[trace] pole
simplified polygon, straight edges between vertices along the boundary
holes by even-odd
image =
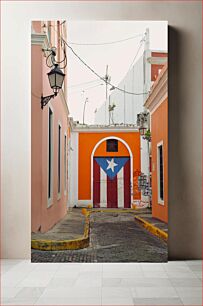
[[[145,64],[144,79],[145,79],[144,90],[146,92],[150,90],[151,80],[150,82],[151,74],[151,67],[149,63],[148,64],[146,60],[150,55],[150,43],[149,28],[147,28],[145,34],[145,45],[144,43],[145,56],[146,66]],[[149,185],[151,188],[150,183],[150,144],[148,140],[147,141],[148,161],[148,173],[147,173]],[[151,199],[149,195],[148,199],[149,203],[149,208],[151,208]],[[148,128],[150,128],[149,125]]]
[[[124,124],[125,126],[126,116],[126,99],[125,88],[125,84],[124,87]]]
[[[105,125],[107,121],[107,107],[108,93],[108,83],[110,79],[110,76],[108,74],[108,65],[106,65],[106,73],[104,78],[105,80],[106,85],[105,96]]]
[[[86,98],[84,103],[83,114],[83,126],[85,124],[84,121],[85,117],[85,113],[86,103],[88,102],[88,98]]]
[[[109,96],[109,126],[110,124],[110,94]]]

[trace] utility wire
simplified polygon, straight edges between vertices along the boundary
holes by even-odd
[[[97,85],[85,88],[82,90],[81,90],[70,92],[70,94],[78,93],[81,92],[92,89],[99,86],[103,85],[105,84],[99,84]]]
[[[67,42],[71,45],[79,45],[94,46],[107,45],[119,43],[134,39],[139,37],[143,35],[141,34],[136,34],[138,35],[134,36],[128,38],[115,41],[106,42],[98,43],[83,43],[71,42]]]
[[[98,79],[91,80],[93,81],[84,82],[76,84],[69,86],[67,87],[69,88],[76,87],[87,84],[97,82],[95,81],[100,81],[100,79],[96,78]]]
[[[136,59],[143,44],[145,40],[145,38],[143,38],[140,42],[140,44],[135,55],[131,64],[129,68],[129,71],[131,69]]]
[[[85,66],[94,74],[100,79],[109,85],[112,86],[113,89],[116,89],[122,92],[125,92],[126,94],[135,95],[143,95],[148,94],[148,92],[142,93],[136,93],[127,91],[114,85],[108,81],[105,80],[104,77],[102,77],[93,69],[77,54],[69,44],[65,41],[63,37],[60,36],[63,41],[71,51]]]
[[[146,95],[150,92],[140,93],[136,93],[127,91],[114,85],[108,81],[106,81],[104,77],[102,77],[93,69],[81,58],[67,42],[60,34],[60,38],[62,42],[63,40],[64,45],[66,45],[71,51],[86,67],[94,74],[100,79],[106,83],[107,84],[111,86],[112,86],[113,89],[116,89],[127,94],[138,96],[136,95]],[[144,38],[142,38],[141,42],[144,41]],[[58,32],[55,29],[53,30],[56,32]],[[144,34],[140,34],[138,35],[142,35]],[[138,54],[139,50],[137,53]],[[140,47],[141,49],[141,46]],[[134,59],[135,61],[135,58]]]

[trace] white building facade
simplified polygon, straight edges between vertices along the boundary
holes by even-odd
[[[163,51],[153,51],[149,49],[149,40],[146,39],[144,50],[142,55],[128,72],[122,81],[118,84],[118,88],[123,89],[123,91],[116,89],[112,90],[108,98],[97,111],[95,114],[95,124],[104,124],[109,125],[124,124],[122,125],[136,124],[137,120],[137,115],[145,110],[144,105],[149,93],[151,86],[156,79],[163,66],[167,61],[167,53]],[[141,137],[140,141],[141,145],[141,171],[149,177],[150,172],[149,155],[150,155],[149,148],[149,143]],[[148,201],[149,197],[143,196],[142,201]],[[110,111],[109,109],[114,109]]]

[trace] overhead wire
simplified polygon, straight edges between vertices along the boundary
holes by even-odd
[[[91,80],[93,81],[84,82],[76,84],[69,86],[68,87],[68,88],[77,87],[87,84],[97,82],[95,81],[100,81],[100,79],[96,78],[98,79]]]
[[[129,71],[131,69],[136,59],[143,44],[145,40],[144,36],[140,42],[140,44],[135,55],[131,64],[130,63]]]
[[[127,94],[138,96],[143,95],[147,95],[149,92],[136,93],[128,91],[125,90],[117,86],[112,84],[111,82],[106,80],[105,77],[101,77],[98,73],[85,62],[74,50],[60,34],[59,36],[62,42],[63,40],[64,45],[66,45],[70,50],[85,66],[94,74],[106,84],[110,85],[113,89],[116,89]],[[139,51],[140,49],[142,44],[140,44],[140,47],[139,49],[138,47],[138,52],[136,54],[136,58]],[[141,43],[143,41],[143,37],[142,40],[139,42]],[[58,32],[55,29],[53,30],[56,32]],[[135,56],[133,60],[134,62],[135,60]]]
[[[144,95],[148,94],[148,92],[140,93],[136,93],[128,91],[125,90],[119,87],[114,85],[110,82],[105,80],[105,78],[100,76],[97,72],[86,63],[74,50],[64,39],[64,38],[60,36],[61,38],[70,50],[84,65],[94,74],[100,79],[106,83],[107,84],[111,86],[112,86],[113,89],[116,89],[122,92],[125,92],[126,94],[135,95]]]
[[[71,42],[67,42],[71,45],[77,45],[96,46],[107,45],[119,43],[134,39],[139,37],[143,35],[141,34],[137,34],[137,35],[124,39],[113,41],[108,42],[96,43],[83,43]]]
[[[99,84],[97,85],[85,88],[82,90],[81,90],[70,92],[70,94],[78,93],[81,92],[95,88],[104,84]]]
[[[68,42],[69,44],[74,45],[80,45],[95,46],[106,45],[119,43],[134,39],[139,37],[143,35],[144,34],[139,33],[135,35],[127,38],[113,41],[97,43],[90,42],[92,43],[87,43],[71,42],[73,41]],[[47,25],[50,27],[57,27],[57,25]],[[66,22],[66,20],[64,20],[64,21],[60,23],[60,26]]]

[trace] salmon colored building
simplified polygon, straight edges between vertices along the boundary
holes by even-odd
[[[32,23],[31,46],[31,208],[32,232],[46,232],[65,216],[67,209],[68,191],[67,174],[68,134],[67,136],[68,126],[68,108],[66,102],[66,75],[63,87],[55,98],[50,100],[48,104],[41,110],[41,95],[46,96],[54,94],[50,86],[47,74],[51,69],[47,65],[47,59],[50,52],[46,51],[52,47],[56,47],[57,61],[63,60],[64,53],[62,49],[60,37],[66,38],[66,28],[65,24],[59,21],[47,22],[36,21]],[[66,74],[66,68],[62,71]]]
[[[161,71],[155,81],[151,89],[150,95],[145,103],[145,107],[150,111],[151,123],[151,156],[152,186],[152,213],[153,217],[157,218],[165,222],[168,222],[168,85],[168,68],[166,64]]]
[[[70,169],[69,173],[71,173],[69,191],[70,195],[69,202],[70,206],[86,206],[91,203],[95,208],[103,207],[110,208],[130,208],[133,202],[140,200],[140,193],[138,189],[137,178],[136,173],[140,172],[140,138],[139,131],[134,127],[118,127],[84,126],[72,123],[70,145]]]

